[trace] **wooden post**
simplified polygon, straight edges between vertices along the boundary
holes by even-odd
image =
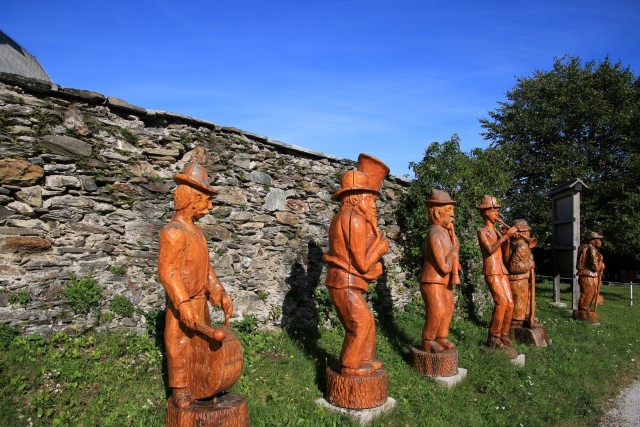
[[[560,295],[560,274],[556,274],[558,275],[554,276],[553,283],[554,297],[553,302],[555,303],[559,303],[561,302]]]
[[[572,280],[572,297],[573,295],[572,308],[573,310],[577,310],[579,306],[579,302],[581,293],[580,292],[580,288],[578,282],[578,277],[577,275],[573,275]]]

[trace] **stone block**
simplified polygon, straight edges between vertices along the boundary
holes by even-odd
[[[44,176],[44,168],[21,159],[5,158],[0,160],[0,185],[7,185],[30,186],[36,184],[38,180]]]
[[[372,423],[374,419],[390,411],[395,407],[396,403],[395,398],[388,397],[385,403],[377,407],[359,410],[342,408],[331,404],[323,398],[316,399],[316,403],[320,406],[331,412],[337,413],[345,416],[356,422],[361,426],[366,426]]]
[[[65,156],[70,155],[76,157],[89,157],[92,153],[92,148],[90,144],[73,137],[58,135],[47,135],[41,138],[41,142],[43,146],[53,153]]]
[[[467,375],[467,369],[463,368],[458,368],[457,373],[451,376],[443,377],[438,376],[430,377],[430,379],[437,383],[446,387],[447,388],[452,388],[461,382]]]
[[[286,192],[281,189],[277,188],[271,188],[269,192],[265,198],[265,202],[263,208],[268,211],[275,211],[284,210],[286,207]]]
[[[526,357],[525,354],[520,353],[514,358],[510,360],[511,363],[516,366],[520,367],[524,367],[525,365],[525,361]]]

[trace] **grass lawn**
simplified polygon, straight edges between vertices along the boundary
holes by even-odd
[[[575,322],[566,310],[547,307],[552,298],[551,282],[538,285],[538,316],[546,325],[553,345],[540,349],[519,345],[517,349],[526,354],[526,367],[515,367],[500,354],[483,353],[479,348],[486,339],[488,318],[478,323],[459,319],[452,322],[451,337],[459,349],[459,366],[468,369],[468,377],[453,389],[442,388],[414,372],[409,365],[409,345],[418,345],[423,322],[422,303],[410,304],[406,311],[397,311],[392,318],[380,319],[378,327],[378,355],[387,368],[389,395],[398,401],[394,412],[376,420],[374,425],[387,426],[520,426],[558,425],[563,426],[596,425],[609,400],[631,381],[640,378],[640,331],[640,308],[629,306],[629,288],[603,287],[605,302],[599,309],[601,326]],[[120,333],[90,333],[75,337],[60,333],[48,340],[35,336],[12,338],[3,332],[0,350],[0,425],[50,425],[163,426],[166,394],[163,370],[163,352],[153,338],[130,336]],[[341,327],[317,330],[274,332],[255,332],[247,322],[236,325],[244,345],[245,363],[242,379],[231,390],[248,398],[252,426],[351,426],[352,422],[317,407],[313,401],[323,395],[325,366],[335,362],[340,351],[343,334]]]

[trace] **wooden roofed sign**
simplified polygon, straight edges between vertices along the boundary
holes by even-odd
[[[571,277],[573,286],[573,308],[577,310],[577,305],[580,294],[577,282],[575,266],[576,262],[577,251],[580,244],[580,191],[590,188],[580,179],[576,179],[555,189],[548,193],[552,200],[552,216],[553,230],[552,245],[554,274],[566,277]],[[559,302],[559,288],[554,293],[554,302]]]

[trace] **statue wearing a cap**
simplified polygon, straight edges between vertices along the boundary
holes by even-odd
[[[459,255],[460,245],[454,231],[454,207],[456,203],[445,190],[433,189],[425,203],[428,208],[431,225],[428,230],[425,242],[424,262],[420,280],[420,289],[425,305],[425,323],[422,336],[422,350],[431,353],[440,353],[446,350],[453,350],[456,346],[448,340],[449,328],[454,309],[454,295],[453,286],[460,283],[459,276]]]
[[[197,163],[189,163],[182,174],[175,174],[174,179],[178,185],[174,193],[175,213],[168,224],[161,230],[158,268],[159,276],[169,299],[166,312],[165,341],[168,366],[168,384],[172,391],[172,396],[175,406],[181,409],[189,407],[194,400],[190,387],[192,338],[198,324],[210,325],[208,302],[215,306],[220,306],[224,312],[227,326],[233,309],[232,301],[217,277],[209,260],[209,253],[204,235],[194,222],[207,214],[212,207],[211,196],[217,192],[210,186],[206,169]]]
[[[602,255],[598,249],[602,247],[603,236],[596,232],[588,232],[584,243],[578,249],[576,268],[581,293],[578,306],[578,311],[583,315],[578,317],[597,322],[596,304],[603,273],[605,266]]]
[[[382,367],[382,362],[375,358],[375,325],[374,316],[368,306],[363,294],[368,291],[368,286],[381,275],[383,270],[380,259],[388,250],[388,242],[377,226],[375,201],[384,179],[389,172],[389,168],[379,160],[366,154],[360,154],[357,169],[347,171],[342,177],[340,190],[333,195],[331,199],[340,201],[342,206],[331,222],[329,233],[329,251],[322,257],[327,264],[327,275],[325,283],[340,320],[345,330],[345,336],[340,357],[341,374],[345,376],[361,376],[368,375]]]
[[[508,239],[517,233],[517,227],[508,228],[503,236],[493,225],[499,220],[499,206],[495,196],[484,195],[480,204],[476,206],[482,217],[485,225],[476,232],[483,258],[483,273],[487,284],[494,301],[494,309],[489,329],[489,334],[487,343],[488,347],[503,348],[515,358],[518,354],[513,349],[509,335],[514,306],[507,270],[503,261],[503,247],[508,245]]]

